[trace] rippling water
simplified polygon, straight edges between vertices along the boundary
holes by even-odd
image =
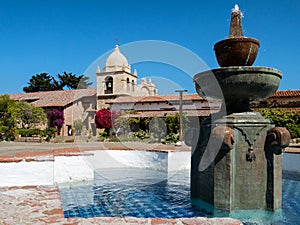
[[[299,223],[300,219],[300,181],[289,177],[283,180],[283,209],[275,213],[262,211],[240,211],[229,214],[221,211],[215,211],[213,214],[203,210],[197,210],[190,205],[189,172],[178,172],[168,175],[162,172],[138,169],[111,169],[109,170],[103,170],[96,174],[93,183],[79,184],[65,184],[60,186],[61,195],[64,212],[65,217],[98,217],[102,216],[121,217],[129,216],[146,218],[149,217],[174,218],[187,217],[197,217],[201,216],[210,217],[228,216],[242,220],[246,224],[271,224],[282,225],[280,224],[293,225]]]

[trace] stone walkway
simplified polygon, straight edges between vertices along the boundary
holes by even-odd
[[[105,150],[112,149],[135,150],[155,150],[160,151],[158,150],[166,151],[164,150],[173,151],[189,151],[192,149],[186,145],[180,146],[175,146],[172,144],[151,143],[137,142],[89,142],[67,143],[43,143],[9,142],[0,142],[0,156],[11,156],[22,155],[22,153],[37,153],[42,154],[40,153],[51,154],[54,150],[69,149],[76,149],[80,151],[91,150]]]

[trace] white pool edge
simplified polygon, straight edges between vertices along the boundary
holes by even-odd
[[[169,173],[180,170],[189,170],[190,166],[191,152],[187,151],[179,152],[168,152],[137,150],[127,151],[129,150],[111,150],[107,151],[103,150],[97,150],[93,151],[86,151],[87,154],[75,156],[54,156],[53,160],[43,161],[24,161],[18,162],[0,163],[0,187],[11,186],[51,185],[72,182],[84,182],[93,180],[95,171],[97,170],[113,168],[145,168],[153,170],[163,171]]]

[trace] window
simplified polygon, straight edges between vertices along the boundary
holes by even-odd
[[[127,87],[126,85],[127,91],[128,92],[130,92],[130,82],[129,78],[126,79],[127,83]]]
[[[106,77],[105,79],[105,83],[106,87],[105,94],[112,94],[113,92],[113,78],[111,77]]]
[[[134,80],[132,80],[132,90],[134,93]]]

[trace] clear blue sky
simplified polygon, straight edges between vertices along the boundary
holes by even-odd
[[[213,0],[209,1],[191,0],[154,0],[150,1],[126,0],[101,1],[87,0],[83,1],[63,0],[40,1],[36,0],[17,0],[6,1],[0,0],[0,71],[1,75],[0,94],[9,93],[21,93],[31,76],[43,72],[47,72],[53,76],[64,71],[74,73],[78,75],[83,74],[96,59],[114,48],[116,38],[118,38],[121,50],[123,45],[133,42],[147,40],[158,40],[174,43],[185,48],[198,55],[211,68],[218,67],[213,50],[213,45],[228,35],[231,10],[237,3],[244,14],[243,23],[244,34],[249,37],[257,38],[261,45],[255,65],[260,66],[274,67],[282,71],[283,78],[279,89],[300,89],[299,75],[300,67],[300,1],[296,0],[281,1],[277,0],[262,1],[256,0]],[[149,63],[138,63],[131,68],[137,68],[139,77],[148,76],[164,78],[178,84],[182,88],[188,89],[191,93],[195,92],[191,79],[186,79],[180,70],[164,65],[153,65]],[[101,69],[105,65],[100,65]]]

